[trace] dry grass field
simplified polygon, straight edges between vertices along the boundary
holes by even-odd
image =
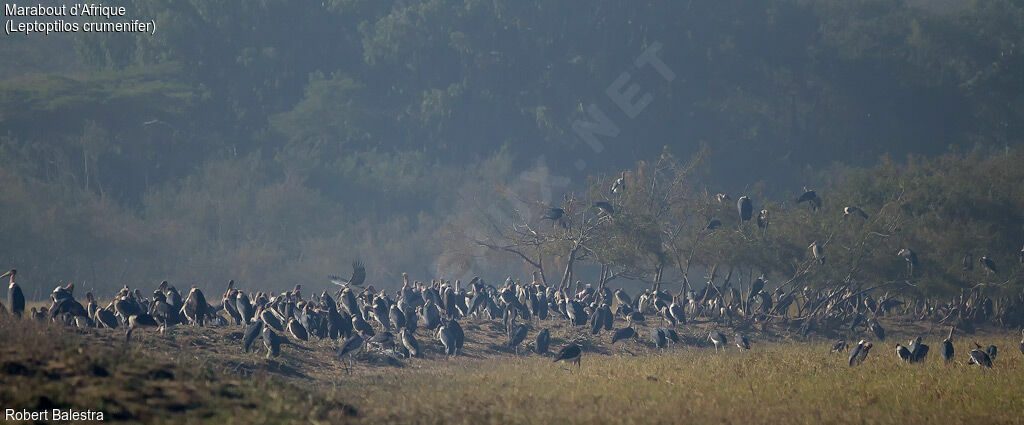
[[[105,411],[107,422],[140,423],[226,423],[230,424],[333,423],[501,424],[512,423],[675,423],[812,424],[1022,423],[1024,419],[1024,359],[1011,332],[962,336],[956,339],[956,362],[944,364],[938,354],[939,331],[924,335],[933,350],[925,364],[904,364],[895,359],[893,346],[910,338],[901,333],[877,343],[863,366],[846,367],[846,355],[828,354],[829,340],[792,341],[778,335],[750,334],[755,348],[743,352],[732,346],[721,354],[700,337],[707,334],[701,327],[680,327],[684,344],[657,351],[642,331],[640,340],[609,346],[610,334],[591,337],[551,320],[543,325],[552,329],[554,351],[570,340],[581,341],[586,349],[580,371],[522,349],[519,357],[501,345],[503,334],[495,323],[466,321],[467,343],[464,356],[448,360],[440,354],[439,344],[423,329],[417,333],[427,357],[396,361],[369,349],[358,353],[356,367],[349,372],[334,357],[335,342],[319,341],[283,349],[282,357],[268,360],[261,354],[241,353],[239,329],[177,327],[163,337],[148,330],[125,347],[121,331],[74,329],[5,317],[0,322],[0,405],[31,410],[57,407]],[[966,366],[968,345],[974,341],[1001,347],[992,370]]]

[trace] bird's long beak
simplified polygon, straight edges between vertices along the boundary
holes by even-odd
[[[10,276],[13,273],[10,271],[8,271],[1,275],[0,274],[0,278],[2,278]]]

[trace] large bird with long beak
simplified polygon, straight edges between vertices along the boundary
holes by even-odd
[[[328,276],[330,282],[341,287],[338,293],[347,288],[353,287],[361,288],[365,281],[366,277],[366,269],[362,262],[358,261],[352,262],[353,272],[349,280],[335,275]]]
[[[189,321],[194,325],[203,326],[207,315],[210,314],[209,310],[209,306],[202,291],[196,287],[192,286],[183,306],[181,311]]]
[[[625,171],[622,171],[619,178],[614,181],[610,191],[614,194],[619,194],[624,190],[625,186]]]
[[[74,283],[68,283],[65,287],[57,286],[51,294],[51,300],[55,303],[59,303],[65,298],[72,298],[73,296]]]
[[[803,187],[804,192],[801,195],[797,200],[798,205],[799,204],[804,202],[808,202],[811,206],[813,211],[817,211],[821,208],[822,204],[821,198],[817,196],[816,192],[814,190],[810,190],[805,186]]]
[[[9,277],[9,283],[7,301],[12,313],[20,318],[25,309],[25,299],[22,290],[15,280],[15,276],[17,272],[15,269],[12,269],[0,276],[0,280],[4,277]]]

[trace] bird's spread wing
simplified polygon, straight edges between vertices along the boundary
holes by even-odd
[[[366,275],[365,266],[359,260],[352,263],[353,269],[352,277],[348,280],[336,275],[329,275],[328,278],[332,284],[344,287],[353,286],[360,287],[365,281]]]
[[[353,264],[353,273],[351,278],[348,283],[355,286],[361,286],[364,282],[366,278],[366,273],[365,266],[360,261],[354,261]]]

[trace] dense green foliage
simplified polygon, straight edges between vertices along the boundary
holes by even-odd
[[[18,36],[0,48],[10,60],[0,65],[0,211],[0,258],[22,270],[31,295],[57,280],[76,280],[96,289],[164,279],[214,286],[230,278],[281,286],[321,280],[357,257],[367,261],[373,282],[390,287],[403,270],[416,276],[497,273],[517,261],[470,243],[487,232],[473,216],[509,199],[493,189],[506,188],[528,199],[551,202],[568,190],[585,193],[584,177],[609,173],[661,154],[664,146],[684,158],[705,147],[701,172],[686,181],[686,199],[705,205],[699,214],[716,215],[707,192],[751,192],[759,209],[765,199],[780,199],[775,227],[788,237],[721,232],[701,241],[691,260],[703,267],[718,263],[788,275],[810,240],[832,238],[830,253],[872,230],[901,230],[871,245],[871,261],[857,267],[832,254],[822,279],[844,279],[855,266],[863,279],[890,279],[903,265],[867,272],[905,244],[922,254],[922,287],[947,290],[960,279],[951,260],[963,251],[991,255],[1008,268],[1021,241],[1020,153],[1005,153],[1018,144],[1024,118],[1024,58],[1016,45],[1024,35],[1024,6],[1009,0],[967,2],[836,0],[582,2],[442,0],[416,1],[329,0],[324,2],[132,0],[124,3],[133,17],[157,20],[156,35]],[[611,245],[585,255],[584,264],[628,263],[631,277],[648,277],[660,264],[672,271],[690,263],[656,244],[638,261]],[[623,72],[654,100],[632,120],[605,93]],[[589,106],[600,107],[620,130],[616,137],[599,136],[604,150],[596,152],[571,129],[575,120],[593,121]],[[790,198],[801,184],[815,181],[827,202],[818,216],[794,209]],[[834,219],[846,202],[858,204],[874,216],[889,203],[898,209],[860,229]],[[569,178],[550,195],[530,188],[519,169]],[[655,44],[675,79],[635,64],[636,57]],[[676,248],[690,247],[701,217],[678,220]],[[669,210],[644,214],[682,219],[693,210]],[[548,251],[552,264],[564,269],[565,251]],[[974,154],[929,160],[953,147]],[[893,157],[869,172],[845,167],[872,167],[884,153]],[[926,155],[903,164],[908,154]]]

